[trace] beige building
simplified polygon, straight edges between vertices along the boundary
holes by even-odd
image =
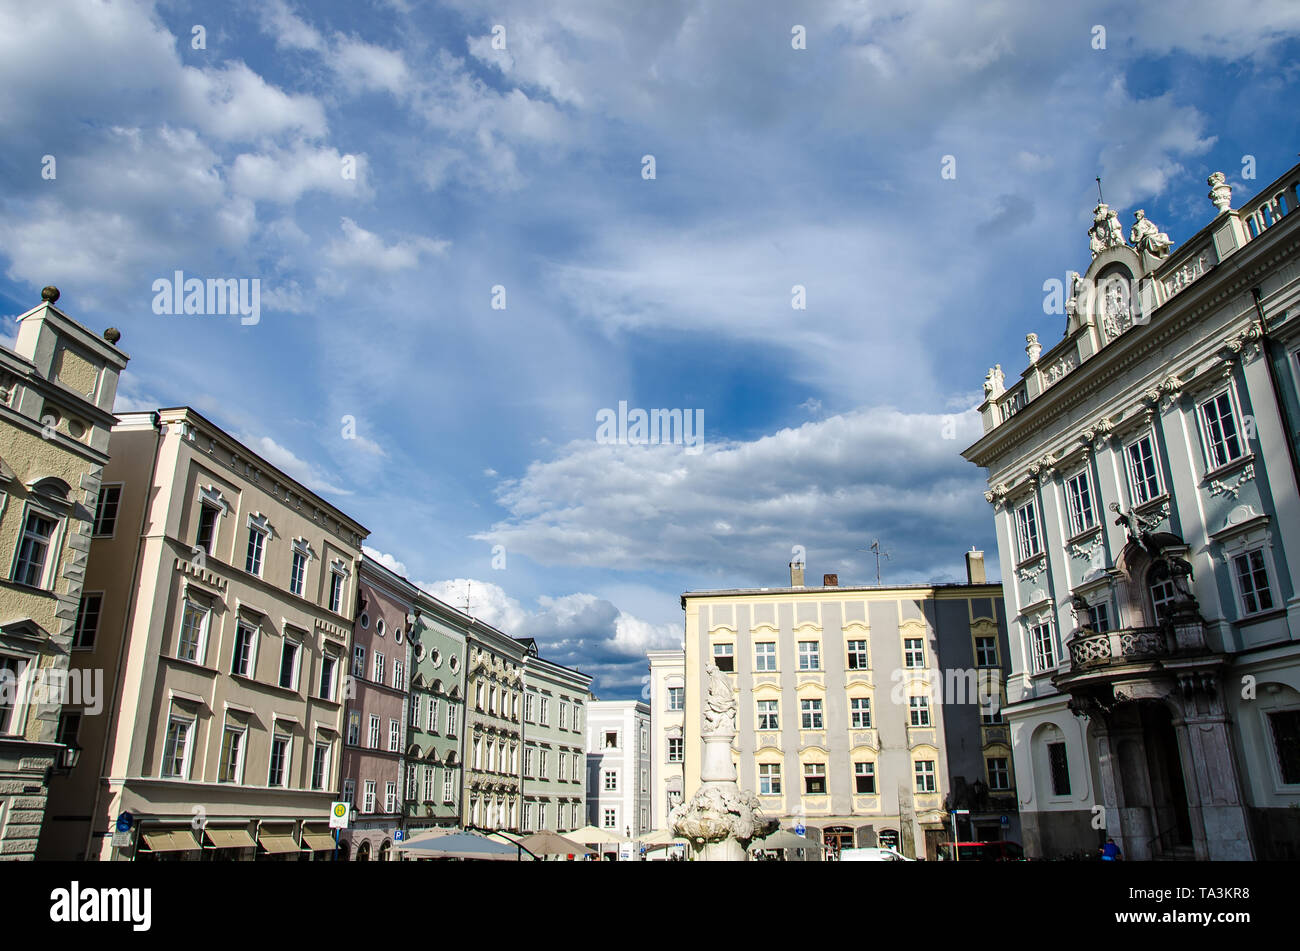
[[[68,750],[75,747],[79,713],[64,710],[64,700],[89,700],[91,709],[105,701],[93,676],[86,683],[67,676],[69,655],[76,638],[84,578],[103,466],[107,463],[117,381],[129,358],[113,345],[119,334],[111,329],[100,339],[54,306],[59,291],[46,287],[42,303],[20,317],[15,349],[0,348],[0,551],[8,562],[0,581],[0,858],[30,859],[34,855],[46,807],[49,773],[66,765]]]
[[[649,650],[651,727],[650,746],[651,793],[650,800],[650,827],[655,830],[666,830],[668,813],[683,799],[684,774],[685,674],[685,654],[683,650]]]
[[[124,415],[111,436],[112,461],[104,471],[105,492],[116,486],[116,524],[94,540],[85,588],[97,598],[97,624],[86,624],[71,658],[74,669],[103,668],[107,673],[105,714],[83,720],[80,741],[84,751],[73,775],[54,784],[40,857],[120,859],[295,858],[333,849],[327,827],[329,803],[338,797],[343,708],[361,545],[367,530],[188,407]],[[129,829],[115,829],[122,815],[129,814]]]

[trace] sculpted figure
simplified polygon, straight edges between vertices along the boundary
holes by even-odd
[[[1156,257],[1165,257],[1169,252],[1172,242],[1167,234],[1159,231],[1156,225],[1146,218],[1144,210],[1140,209],[1135,212],[1135,221],[1130,233],[1130,239],[1138,250],[1146,252]]]
[[[709,678],[709,690],[705,702],[705,733],[735,732],[737,702],[729,679],[714,663],[709,663],[706,668]]]

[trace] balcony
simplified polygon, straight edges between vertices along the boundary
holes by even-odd
[[[1167,656],[1173,652],[1174,646],[1169,642],[1172,630],[1162,627],[1140,627],[1097,633],[1085,628],[1080,630],[1068,643],[1072,671],[1120,663],[1141,662]]]

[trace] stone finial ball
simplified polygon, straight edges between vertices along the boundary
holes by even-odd
[[[52,304],[56,302],[60,298],[60,293],[56,286],[46,286],[41,293],[42,299]]]
[[[114,327],[110,327],[104,331],[103,338],[111,344],[116,345],[121,337],[120,331]]]

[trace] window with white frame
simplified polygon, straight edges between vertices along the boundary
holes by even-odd
[[[346,779],[343,784],[341,799],[350,806],[355,805],[355,780],[351,779]]]
[[[345,572],[337,566],[332,566],[331,571],[329,598],[329,609],[336,613],[342,613],[343,596],[345,583]]]
[[[93,537],[112,537],[115,533],[115,525],[120,502],[122,488],[122,484],[105,484],[100,487],[93,524]]]
[[[254,517],[250,517],[249,526],[249,538],[246,557],[246,571],[258,577],[262,575],[266,542],[268,534],[265,520],[259,520]]]
[[[388,752],[400,752],[400,732],[399,721],[394,718],[389,718],[389,735]]]
[[[730,643],[718,643],[713,646],[713,662],[722,672],[733,672],[735,668],[734,665],[734,644]]]
[[[668,687],[668,711],[680,711],[684,710],[684,687]]]
[[[354,645],[353,676],[359,679],[365,679],[366,675],[366,646],[358,644]]]
[[[1112,628],[1110,605],[1108,601],[1101,601],[1088,606],[1089,626],[1098,633],[1109,632]]]
[[[915,791],[919,793],[932,793],[936,791],[935,767],[934,761],[922,760],[914,762]]]
[[[347,742],[349,745],[356,746],[360,744],[361,732],[361,713],[358,711],[349,711],[348,716],[348,723]]]
[[[759,792],[763,795],[781,795],[781,765],[777,763],[762,763],[758,765],[759,779]]]
[[[296,641],[286,636],[283,640],[279,679],[279,687],[293,690],[297,688],[301,650],[301,645]]]
[[[1052,628],[1050,620],[1045,620],[1040,623],[1030,626],[1030,639],[1033,646],[1035,668],[1035,672],[1040,673],[1054,670],[1058,664]]]
[[[444,803],[450,803],[454,802],[454,775],[452,770],[448,769],[444,771],[443,790],[442,796]]]
[[[395,660],[394,664],[393,683],[394,688],[400,690],[405,690],[405,673],[404,662],[401,660]]]
[[[78,607],[73,644],[73,649],[92,649],[95,642],[101,610],[103,594],[87,592],[82,594]]]
[[[1159,497],[1162,493],[1153,436],[1148,432],[1125,448],[1125,462],[1131,498],[1134,505],[1139,505]]]
[[[426,724],[427,732],[433,733],[437,733],[438,729],[438,706],[439,702],[437,697],[428,696],[427,717]]]
[[[1155,622],[1159,624],[1165,621],[1172,605],[1176,600],[1178,592],[1172,580],[1168,578],[1152,580],[1149,585],[1149,589]]]
[[[373,651],[373,666],[372,679],[374,683],[381,684],[385,684],[385,672],[386,668],[385,657],[383,653],[378,651]]]
[[[1275,604],[1269,583],[1269,578],[1262,548],[1255,548],[1233,556],[1233,565],[1244,614],[1249,615],[1271,610]]]
[[[823,718],[822,699],[802,699],[800,703],[801,711],[801,728],[805,730],[823,730]]]
[[[204,664],[207,634],[210,622],[211,612],[206,605],[187,599],[183,604],[181,622],[176,656],[180,659],[200,664]]]
[[[36,588],[46,588],[49,574],[50,550],[59,522],[54,518],[29,508],[25,517],[13,569],[12,579],[15,583]]]
[[[301,597],[304,593],[308,554],[296,546],[292,554],[290,581],[290,593]]]
[[[1199,405],[1199,414],[1205,446],[1207,470],[1214,470],[1240,458],[1246,453],[1240,436],[1230,393],[1225,389]]]
[[[30,663],[30,658],[11,654],[0,654],[0,735],[22,735],[25,730],[25,702],[28,692],[24,679],[25,674]]]
[[[904,653],[905,667],[912,669],[923,669],[925,665],[924,638],[904,638]]]
[[[1016,520],[1019,560],[1023,561],[1038,555],[1042,551],[1036,505],[1035,500],[1030,499],[1016,510]]]
[[[436,786],[436,768],[432,766],[424,766],[421,801],[426,802],[433,802],[435,798]]]
[[[385,813],[396,813],[398,806],[398,784],[393,781],[388,781],[385,787]]]
[[[875,781],[875,762],[854,762],[855,793],[861,795],[875,794],[876,790]]]
[[[603,773],[603,788],[607,791],[616,791],[618,788],[618,776],[617,771],[611,770],[605,770]]]
[[[759,672],[770,672],[777,670],[776,647],[775,642],[756,642],[755,647],[755,670]]]
[[[816,641],[799,641],[798,646],[798,664],[800,670],[809,671],[820,670],[820,643]]]
[[[976,661],[978,667],[999,667],[996,638],[991,636],[975,637]]]
[[[539,725],[544,726],[549,726],[550,714],[549,715],[550,699],[544,696],[540,698],[539,715]]]
[[[558,713],[558,728],[561,730],[568,730],[568,714],[569,704],[561,699],[559,704]]]
[[[380,717],[373,714],[369,716],[368,743],[368,748],[373,749],[380,749],[382,722]]]
[[[618,824],[617,815],[617,810],[614,808],[605,808],[603,811],[603,828],[608,829],[616,829]]]
[[[673,763],[679,763],[683,762],[683,738],[677,737],[669,737],[667,740],[667,750],[668,762]]]
[[[986,763],[990,791],[1006,791],[1011,790],[1009,762],[1006,757],[988,757]]]
[[[406,796],[405,797],[407,801],[414,801],[418,798],[419,784],[419,775],[420,765],[413,763],[408,763],[406,772],[407,780]]]
[[[419,694],[411,694],[410,701],[409,719],[413,729],[419,729],[421,721],[422,696]]]
[[[452,704],[448,702],[447,711],[447,735],[452,736],[456,735],[457,719],[457,708]]]
[[[805,788],[805,794],[812,795],[826,795],[826,766],[822,763],[806,763],[803,768]]]
[[[855,729],[870,729],[872,725],[870,698],[864,697],[855,697],[850,699],[851,727]]]
[[[544,780],[548,778],[549,774],[549,752],[544,749],[538,750],[538,778]]]
[[[1071,536],[1075,536],[1096,526],[1097,520],[1089,474],[1086,468],[1067,480],[1065,485]]]
[[[864,670],[869,669],[868,645],[866,640],[849,640],[847,644],[847,665],[849,670]]]
[[[778,700],[771,699],[757,701],[758,730],[779,730],[779,723]]]
[[[530,723],[535,722],[535,702],[536,696],[533,691],[529,691],[526,695],[524,709],[524,719]],[[481,710],[481,691],[482,685],[480,685],[480,698],[479,707]]]
[[[535,749],[531,747],[525,747],[523,765],[523,775],[528,778],[534,777],[534,759]]]
[[[291,749],[291,737],[286,733],[273,731],[267,786],[273,787],[283,787],[287,785],[287,780]]]
[[[318,740],[314,746],[311,779],[311,789],[316,790],[326,790],[329,786],[329,780],[330,764],[332,756],[332,744],[327,741]]]
[[[558,779],[563,782],[567,782],[568,768],[568,757],[564,751],[560,751],[558,755]]]
[[[241,620],[236,622],[236,630],[232,653],[231,673],[252,679],[255,669],[257,638],[257,628]]]
[[[172,714],[169,719],[165,737],[161,771],[161,776],[167,778],[189,779],[189,775],[194,722],[194,717]]]
[[[339,664],[339,656],[329,651],[324,651],[321,657],[321,668],[319,686],[319,698],[332,701],[336,698],[336,674]]]
[[[931,726],[929,698],[925,696],[914,696],[909,698],[909,724],[914,727],[927,727]]]

